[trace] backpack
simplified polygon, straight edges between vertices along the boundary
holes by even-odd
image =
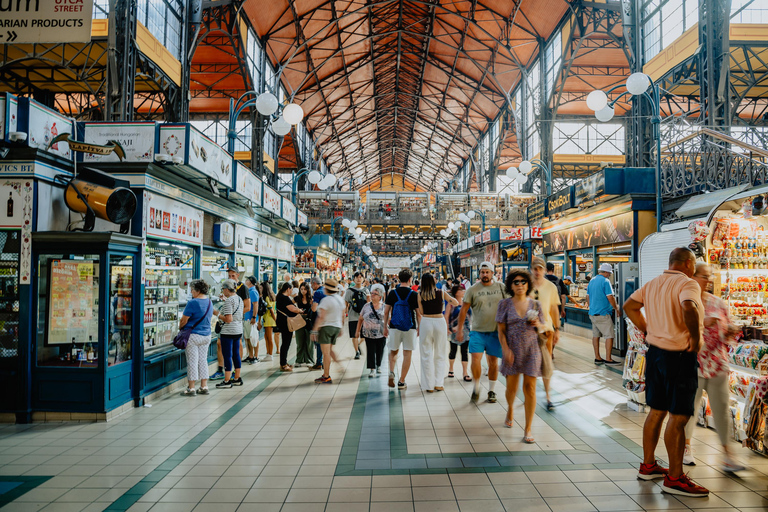
[[[260,297],[259,298],[257,314],[259,317],[263,317],[267,312],[267,305],[265,301]]]
[[[394,293],[397,293],[397,301],[392,308],[392,312],[390,324],[395,329],[406,332],[414,328],[411,309],[409,303],[409,297],[414,293],[412,290],[408,290],[408,294],[403,300],[395,289]]]
[[[367,302],[366,299],[365,291],[353,288],[349,288],[353,291],[352,297],[350,302],[352,308],[356,313],[360,313]]]

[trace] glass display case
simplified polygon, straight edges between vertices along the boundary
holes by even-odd
[[[236,266],[240,269],[241,273],[240,275],[242,280],[245,280],[245,278],[252,275],[256,276],[256,258],[252,256],[242,255],[238,254],[236,260]]]
[[[18,357],[19,323],[19,306],[18,285],[19,253],[20,244],[19,239],[20,231],[5,231],[0,233],[0,360]]]
[[[40,255],[38,329],[42,335],[38,336],[37,359],[38,366],[47,366],[81,368],[97,368],[99,364],[98,344],[99,328],[99,255],[74,255],[68,258],[62,255]]]
[[[121,256],[112,255],[110,259],[110,308],[108,332],[108,365],[111,366],[131,360],[132,337],[133,265],[134,257],[129,255]]]
[[[178,328],[178,322],[187,300],[189,282],[193,279],[194,265],[194,250],[189,247],[177,244],[148,240],[145,255],[144,327],[143,340],[145,353],[168,348]]]

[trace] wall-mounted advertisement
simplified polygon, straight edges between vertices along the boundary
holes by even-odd
[[[269,186],[264,185],[263,189],[264,197],[263,206],[269,211],[279,216],[281,215],[281,204],[282,196]]]
[[[565,230],[544,233],[543,237],[544,247],[544,253],[555,253],[564,251],[629,241],[633,239],[633,211],[573,227]]]
[[[238,162],[237,165],[237,174],[235,186],[235,191],[253,203],[253,205],[262,205],[262,181],[257,177],[245,166]]]
[[[187,157],[184,164],[205,175],[211,177],[219,183],[231,188],[233,184],[232,157],[226,151],[193,127],[186,125],[160,126],[159,153],[172,156]]]
[[[202,243],[203,212],[179,202],[150,192],[146,192],[147,205],[146,212],[146,232],[148,236],[154,236],[198,245]]]
[[[308,216],[304,213],[298,209],[297,214],[297,225],[308,225]]]
[[[253,255],[259,255],[259,233],[252,229],[237,224],[235,230],[236,236],[236,251],[239,253],[243,253]]]
[[[605,171],[602,170],[586,178],[579,180],[575,185],[575,205],[577,206],[600,197],[605,194]]]
[[[288,199],[283,198],[282,205],[282,217],[286,220],[292,224],[296,224],[296,208],[294,204],[287,200]]]
[[[58,43],[91,42],[91,28],[93,16],[93,0],[58,0],[14,1],[10,0],[6,2],[0,2],[0,6],[3,13],[3,30],[0,42],[17,44],[28,43]]]
[[[29,218],[32,212],[33,205],[27,200],[22,195],[26,188],[32,187],[31,181],[24,182],[18,181],[5,180],[0,182],[0,228],[20,228],[24,226],[25,212]]]
[[[523,240],[525,227],[500,227],[500,240],[514,241],[518,241]]]
[[[125,152],[124,162],[153,162],[155,152],[156,122],[138,122],[134,123],[85,123],[83,141],[87,143],[106,145],[111,141],[118,141]],[[83,154],[83,162],[120,162],[119,158],[113,151],[108,154],[103,155],[88,153]]]

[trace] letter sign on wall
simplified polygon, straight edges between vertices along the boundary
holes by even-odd
[[[91,41],[91,27],[93,11],[93,0],[0,0],[0,44],[43,43],[86,42]]]

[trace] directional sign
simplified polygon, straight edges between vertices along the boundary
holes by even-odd
[[[0,2],[0,44],[87,42],[91,40],[91,28],[93,8],[93,0],[10,0]]]

